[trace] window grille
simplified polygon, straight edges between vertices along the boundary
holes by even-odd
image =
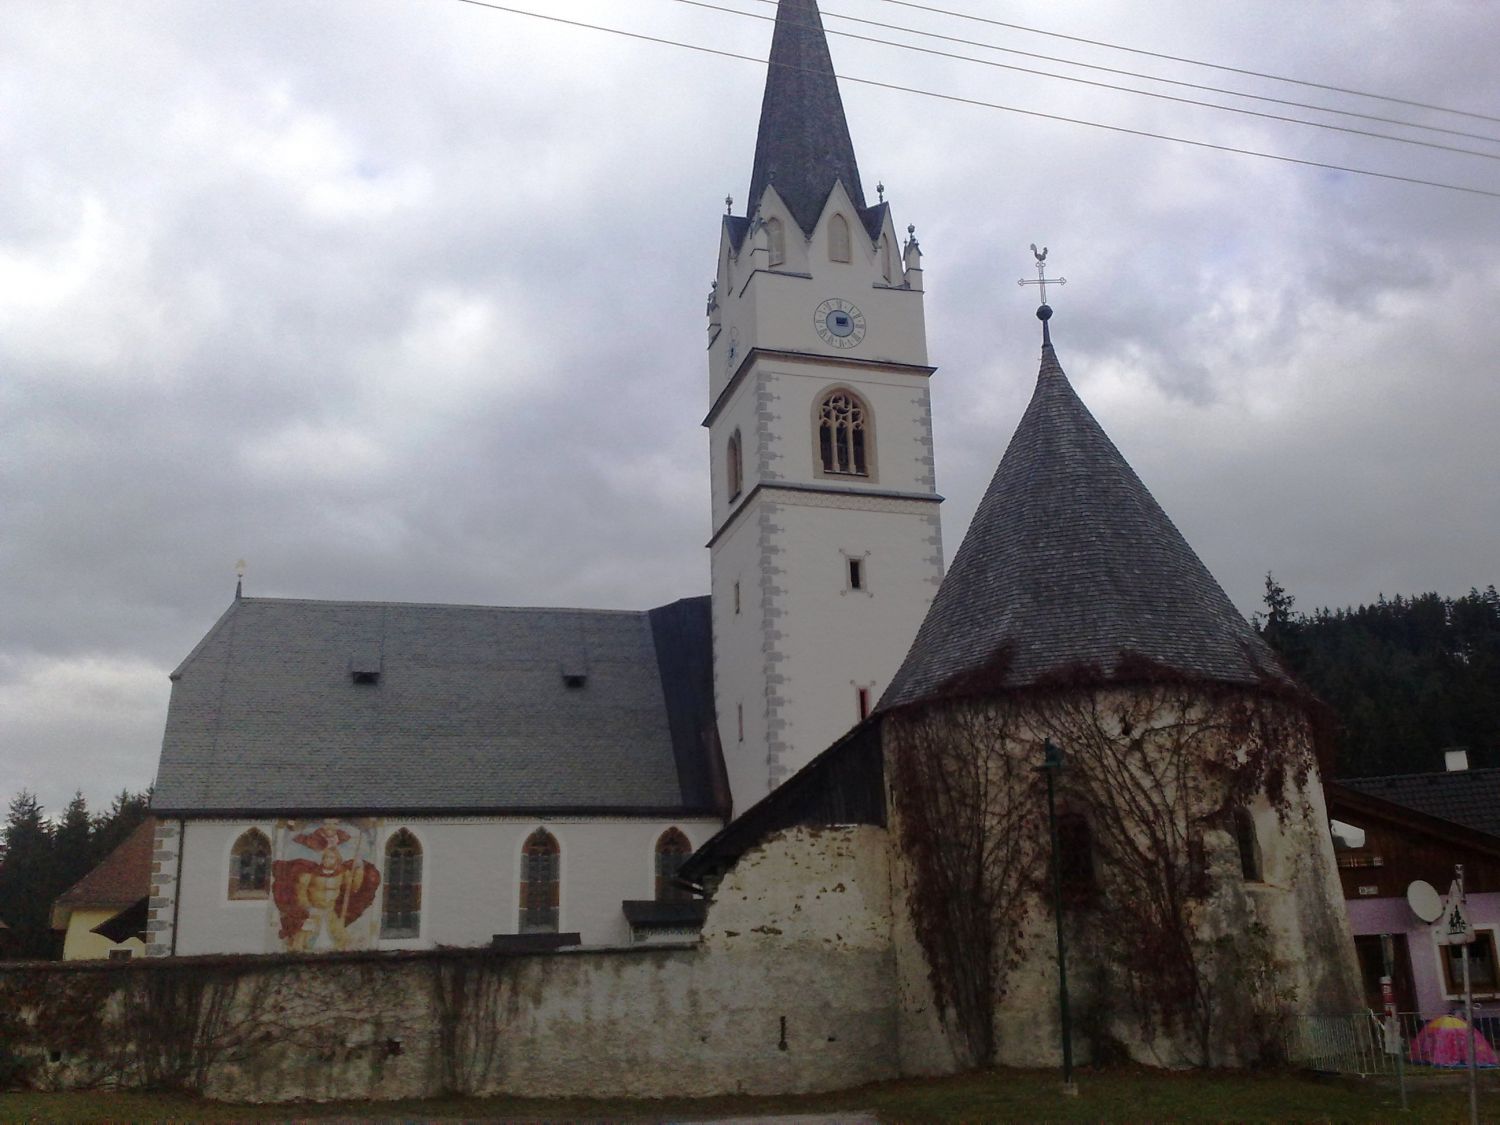
[[[387,845],[384,884],[384,904],[381,927],[381,937],[395,939],[420,937],[421,884],[422,880],[422,850],[417,840],[408,830],[402,829],[392,837]]]
[[[527,839],[523,849],[520,894],[520,933],[556,933],[559,927],[560,877],[560,848],[555,838],[544,829],[539,829]]]

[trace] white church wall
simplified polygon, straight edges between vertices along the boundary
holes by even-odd
[[[624,945],[631,936],[620,905],[623,900],[655,898],[655,844],[664,831],[677,826],[696,850],[723,825],[716,819],[661,820],[556,818],[384,818],[378,830],[376,864],[383,872],[383,845],[402,827],[412,832],[422,849],[422,903],[418,938],[378,940],[378,949],[406,949],[485,945],[493,935],[518,933],[521,856],[524,841],[540,826],[556,837],[560,848],[560,931],[579,933],[585,945]],[[153,913],[177,924],[176,955],[281,952],[274,938],[274,904],[269,897],[231,900],[227,894],[231,848],[242,833],[253,827],[272,837],[274,821],[189,821],[184,838],[180,905],[164,899]],[[378,914],[382,902],[379,893],[369,908]]]
[[[775,603],[786,625],[774,641],[784,682],[777,686],[777,713],[785,724],[772,738],[773,784],[785,780],[859,721],[859,690],[864,689],[871,710],[899,667],[925,615],[941,577],[941,547],[936,505],[903,500],[830,498],[818,493],[780,493],[771,511],[780,550],[778,561],[785,574],[796,579],[781,583]],[[860,558],[863,590],[850,589],[849,559]]]

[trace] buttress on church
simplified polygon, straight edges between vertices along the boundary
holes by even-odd
[[[935,715],[950,725],[1004,712],[1017,746],[1039,755],[1047,700],[1074,693],[1126,715],[1140,685],[1183,684],[1210,701],[1271,698],[1294,714],[1287,729],[1304,738],[1295,687],[1071,389],[1046,332],[1036,391],[945,577],[932,431],[921,252],[912,227],[898,232],[889,204],[865,196],[816,0],[780,0],[745,215],[724,215],[707,321],[711,592],[650,610],[619,611],[297,600],[238,596],[176,670],[152,808],[157,820],[147,944],[150,956],[492,946],[520,949],[693,941],[733,865],[774,833],[805,825],[885,826],[908,882],[892,910],[921,910],[919,812],[897,787],[913,782],[911,734]],[[1307,1001],[1352,995],[1349,942],[1315,765],[1243,787],[1183,831],[1203,897],[1270,940]],[[938,965],[944,955],[921,925],[894,918]],[[1073,795],[1074,845],[1089,850],[1086,801]],[[1027,930],[1016,964],[1038,963],[1046,943]],[[1250,761],[1246,746],[1230,746],[1224,762]]]

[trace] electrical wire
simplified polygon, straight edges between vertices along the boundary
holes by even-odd
[[[1204,149],[1396,182],[1500,199],[1499,191],[1271,153],[1081,119],[867,78],[843,75],[841,81],[940,100],[1150,139],[1160,140]],[[667,38],[513,7],[490,0],[455,0],[455,2],[571,27],[611,34],[634,40],[669,46],[715,56],[765,65],[764,58]]]
[[[1144,72],[1134,71],[1013,48],[990,42],[971,39],[849,15],[825,9],[821,13],[824,19],[837,19],[893,31],[1104,73],[1145,80],[1183,88],[1391,125],[1500,144],[1500,137],[1330,106],[1175,79]],[[761,4],[775,5],[779,0],[754,0]],[[681,0],[692,4],[696,0]]]
[[[1216,103],[1073,76],[1057,74],[1032,68],[834,29],[827,33],[861,42],[897,48],[935,57],[992,67],[1029,75],[1080,84],[1086,86],[1283,123],[1299,125],[1492,160],[1500,160],[1500,152],[1487,152],[1419,139]],[[743,11],[702,0],[674,0],[681,4],[762,21],[774,21],[775,16]],[[988,45],[959,40],[980,47]],[[774,4],[777,0],[760,0]]]
[[[908,0],[883,0],[894,5],[1025,32],[1175,62],[1291,84],[1399,104],[1492,122],[1500,123],[1500,117],[1388,95],[1204,61],[1046,30],[937,7]]]

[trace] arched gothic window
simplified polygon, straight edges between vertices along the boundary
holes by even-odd
[[[727,482],[728,498],[733,501],[740,493],[742,488],[743,474],[742,445],[740,432],[737,428],[730,436],[727,449]]]
[[[656,901],[677,902],[687,901],[692,897],[687,890],[676,883],[675,878],[679,869],[691,853],[691,845],[684,833],[674,827],[663,833],[657,842],[655,851]]]
[[[1242,874],[1245,881],[1254,882],[1261,881],[1262,877],[1260,852],[1257,833],[1253,816],[1247,808],[1240,806],[1233,809],[1233,832],[1236,842]]]
[[[270,840],[260,830],[252,828],[243,833],[232,846],[228,890],[228,896],[232,899],[265,898],[268,893],[271,850]]]
[[[783,224],[779,219],[771,218],[765,222],[769,255],[768,264],[772,267],[781,266],[785,261],[785,237]]]
[[[420,923],[422,868],[422,848],[410,830],[402,829],[390,838],[385,849],[384,896],[380,937],[385,938],[415,938],[420,936]]]
[[[838,389],[826,396],[820,404],[818,420],[819,455],[824,473],[868,476],[871,441],[869,413],[864,403],[849,390]]]
[[[519,932],[524,933],[556,933],[559,927],[560,881],[560,848],[556,839],[544,829],[538,828],[524,843],[521,867]]]
[[[849,223],[842,214],[835,214],[830,221],[828,231],[830,261],[838,262],[851,262],[851,239]]]

